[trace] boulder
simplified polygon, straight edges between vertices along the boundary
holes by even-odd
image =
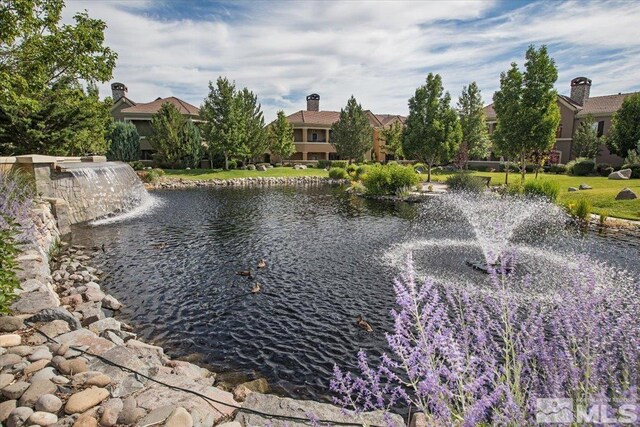
[[[267,171],[267,166],[263,165],[258,165],[257,168],[258,171]]]
[[[19,400],[20,406],[24,406],[33,407],[35,403],[42,395],[47,394],[53,394],[57,391],[57,387],[54,383],[49,380],[45,380],[35,381],[32,380],[32,383]]]
[[[385,414],[381,411],[356,413],[344,410],[340,407],[324,403],[291,399],[257,393],[251,393],[245,401],[242,407],[262,412],[278,415],[300,416],[306,414],[311,414],[318,419],[367,425],[394,425],[401,426],[405,425],[401,416],[394,414]],[[242,425],[251,426],[266,425],[270,422],[271,427],[283,427],[287,425],[291,427],[299,427],[308,426],[308,423],[299,422],[281,419],[267,419],[256,414],[240,411],[234,420]]]
[[[609,174],[608,179],[615,180],[627,180],[631,178],[632,173],[631,169],[624,169],[622,170],[613,172]]]
[[[165,423],[165,427],[193,427],[193,419],[189,413],[186,409],[182,407],[177,407],[171,414]]]
[[[89,330],[93,332],[98,335],[102,334],[105,330],[120,330],[120,322],[115,319],[111,317],[108,317],[92,323],[88,326]]]
[[[58,307],[60,304],[59,300],[56,294],[50,291],[38,291],[34,292],[30,292],[19,295],[21,296],[11,305],[12,312],[19,313],[34,314],[47,309]]]
[[[103,388],[90,388],[74,394],[70,397],[65,406],[64,412],[68,414],[82,413],[98,405],[110,395],[109,391]]]
[[[307,169],[307,166],[306,165],[296,164],[294,165],[294,169],[299,170]]]
[[[588,190],[593,188],[587,184],[583,183],[579,185],[579,189],[582,190]]]
[[[638,197],[632,190],[628,188],[624,188],[624,189],[620,191],[617,195],[615,199],[618,200],[633,200],[638,198]]]
[[[269,392],[269,386],[267,380],[263,378],[260,378],[255,380],[243,383],[235,387],[233,391],[234,399],[242,403],[247,397],[247,396],[253,392],[256,392],[264,394]]]
[[[569,187],[568,190],[568,192],[574,192],[578,191],[578,188],[574,187]]]
[[[13,332],[20,329],[24,328],[24,322],[22,318],[13,316],[2,316],[0,319],[0,332]]]
[[[73,315],[63,308],[58,307],[43,310],[26,320],[33,323],[40,322],[51,322],[55,320],[63,320],[67,322],[71,330],[76,330],[81,328],[81,324]]]
[[[119,310],[122,306],[122,304],[114,297],[110,295],[106,295],[102,301],[102,304],[105,308],[113,310]]]
[[[112,393],[112,397],[126,397],[138,390],[144,388],[144,384],[140,381],[145,381],[144,379],[138,378],[130,372],[121,369],[113,365],[94,358],[90,365],[91,370],[101,372],[111,378],[113,384]],[[146,364],[140,360],[135,352],[125,346],[117,346],[102,354],[102,357],[109,361],[146,375],[150,375],[150,365]]]
[[[86,329],[80,329],[58,336],[57,341],[62,344],[67,344],[72,347],[81,347],[86,346],[91,353],[101,355],[115,346],[113,343],[108,340],[99,337],[92,332]]]
[[[50,322],[42,325],[38,327],[38,331],[39,330],[50,338],[54,338],[64,333],[70,332],[71,329],[69,323],[65,320],[54,320]]]

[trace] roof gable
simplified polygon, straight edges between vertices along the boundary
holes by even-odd
[[[196,107],[176,97],[168,97],[166,98],[160,98],[148,103],[138,103],[131,107],[126,108],[120,111],[125,114],[154,114],[159,111],[163,104],[168,103],[173,105],[183,114],[193,116],[199,116],[199,108]]]

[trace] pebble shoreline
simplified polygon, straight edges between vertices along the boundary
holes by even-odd
[[[31,239],[22,246],[22,253],[18,258],[21,287],[18,298],[12,304],[13,315],[0,317],[0,424],[9,427],[37,426],[74,427],[151,426],[189,427],[294,426],[309,425],[301,422],[265,418],[236,409],[240,406],[273,414],[298,416],[311,413],[326,419],[384,425],[383,413],[349,414],[332,405],[267,395],[269,385],[262,379],[242,384],[229,391],[216,386],[216,375],[206,369],[185,361],[169,359],[162,348],[139,341],[131,327],[113,317],[122,306],[115,298],[105,293],[99,284],[103,272],[91,266],[92,254],[101,249],[65,245],[53,256],[48,255],[59,239],[56,222],[47,203],[37,203],[32,212],[33,231]],[[186,392],[173,389],[112,365],[93,355],[126,367],[160,382],[200,393],[221,403],[214,403]],[[402,417],[394,416],[398,426],[403,425]]]

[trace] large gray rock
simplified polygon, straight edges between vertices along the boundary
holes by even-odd
[[[333,405],[311,401],[296,400],[257,393],[252,393],[247,398],[242,407],[262,412],[279,415],[286,415],[305,418],[310,413],[315,419],[340,422],[349,422],[366,425],[393,425],[399,427],[404,426],[404,422],[401,416],[391,413],[387,419],[382,411],[361,413],[357,415],[351,411],[345,411],[341,408]],[[255,414],[244,412],[240,409],[234,420],[246,426],[260,426],[269,424],[273,427],[283,427],[287,425],[291,427],[307,427],[309,423],[280,419],[268,419]]]
[[[113,385],[112,390],[112,397],[126,397],[138,390],[144,388],[143,379],[138,379],[134,374],[102,361],[98,359],[94,359],[89,366],[92,371],[99,371],[111,377]],[[150,365],[146,364],[140,360],[135,352],[125,346],[117,346],[105,352],[101,356],[113,363],[120,365],[145,375],[149,375]]]
[[[579,189],[582,190],[588,190],[593,188],[590,185],[583,183],[579,185]]]
[[[86,346],[91,353],[100,355],[113,348],[115,345],[108,340],[99,337],[92,332],[86,329],[80,329],[58,336],[57,341],[62,344],[67,344],[72,347],[81,347]]]
[[[621,191],[618,194],[615,199],[618,200],[633,200],[638,198],[638,197],[631,189],[627,188],[626,188]]]
[[[17,301],[12,304],[11,308],[14,313],[21,313],[32,314],[37,313],[43,310],[54,308],[59,306],[60,304],[59,300],[56,294],[48,290],[46,291],[38,291],[21,294]]]
[[[43,395],[48,394],[54,394],[57,390],[57,386],[52,382],[48,380],[42,380],[40,381],[33,381],[28,389],[27,389],[19,400],[20,407],[21,406],[33,407],[38,399]]]
[[[0,332],[13,332],[20,329],[24,328],[24,323],[23,319],[19,317],[9,316],[0,317]]]
[[[613,172],[609,174],[608,179],[615,180],[627,180],[631,178],[632,173],[631,169],[624,169],[622,170]]]
[[[70,313],[65,309],[60,307],[56,307],[43,310],[26,320],[33,323],[40,322],[51,322],[55,320],[62,320],[68,322],[70,330],[76,330],[81,328],[80,322]]]

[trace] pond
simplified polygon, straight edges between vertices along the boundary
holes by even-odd
[[[485,220],[499,207],[484,207],[470,216],[462,212],[473,208],[467,200],[432,201],[421,205],[364,200],[346,193],[339,187],[216,188],[153,192],[158,206],[141,216],[107,224],[75,226],[73,243],[91,246],[105,245],[105,252],[98,252],[94,264],[106,272],[102,286],[125,305],[118,317],[132,324],[143,338],[160,344],[174,357],[199,355],[199,361],[217,372],[226,372],[222,379],[230,382],[264,376],[278,394],[326,400],[333,364],[353,368],[360,348],[378,355],[387,348],[384,333],[392,328],[389,312],[394,303],[393,282],[409,251],[413,252],[419,272],[445,281],[471,287],[486,281],[488,277],[465,263],[486,256],[491,236],[500,235],[514,248],[525,266],[519,274],[534,274],[540,286],[529,294],[544,294],[549,288],[568,281],[567,265],[586,256],[605,277],[623,270],[638,277],[638,246],[601,237],[583,237],[567,230],[565,217],[548,205],[536,206],[527,216],[505,211],[493,216],[503,225],[499,229]],[[360,314],[374,326],[373,334],[355,327],[355,319]],[[253,280],[235,274],[252,268]],[[250,290],[255,282],[261,283],[261,292],[253,295]],[[266,260],[267,268],[255,268],[260,259]]]

